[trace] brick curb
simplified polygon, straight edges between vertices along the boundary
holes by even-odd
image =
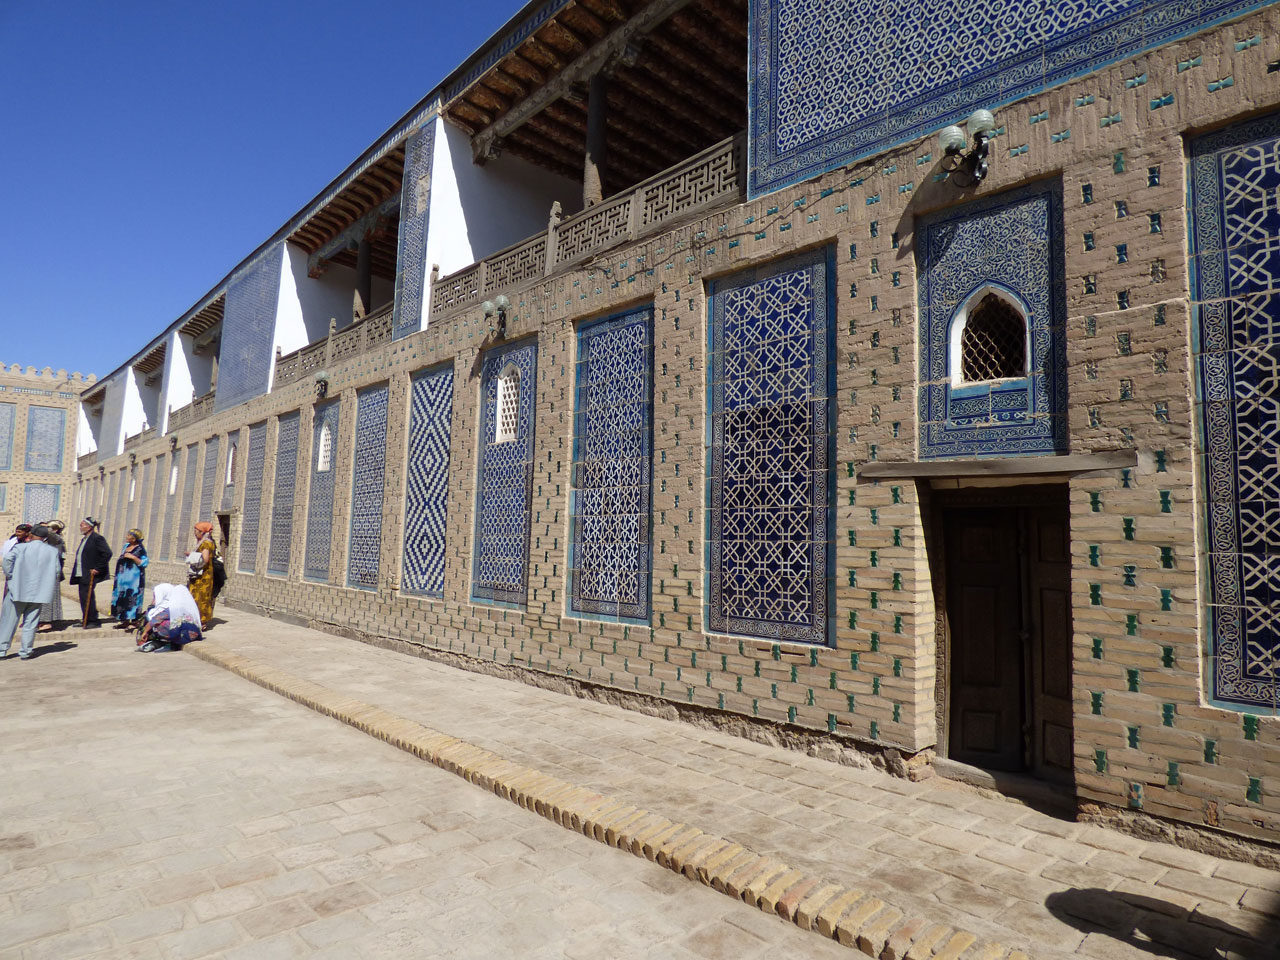
[[[831,884],[726,839],[594,791],[543,774],[471,744],[265,664],[200,643],[183,647],[192,655],[377,738],[574,831],[642,857],[764,911],[881,960],[1028,960],[1027,955],[998,943],[982,940],[975,934],[902,911],[861,890]]]

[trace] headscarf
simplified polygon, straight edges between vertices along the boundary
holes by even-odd
[[[212,523],[205,521],[201,521],[196,523],[194,528],[196,532],[202,536],[210,534],[213,529]]]
[[[143,534],[141,530],[136,528],[132,528],[127,531],[127,536],[132,536],[138,543],[142,543],[143,539]]]
[[[56,520],[50,520],[46,525],[57,534],[61,534],[65,528],[65,526],[62,521]]]
[[[165,614],[172,625],[186,621],[199,625],[201,621],[198,607],[189,590],[185,586],[163,583],[154,587],[154,605],[147,615],[149,621]]]

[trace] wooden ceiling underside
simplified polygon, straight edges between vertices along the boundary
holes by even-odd
[[[613,66],[608,86],[605,179],[606,195],[624,189],[745,128],[747,89],[747,0],[693,0],[636,40]],[[562,10],[446,106],[445,117],[474,136],[481,134],[548,84],[649,5],[652,0],[578,0]],[[546,169],[581,180],[587,121],[586,89],[577,85],[502,137],[502,149]]]
[[[296,230],[288,239],[310,254],[315,253],[358,221],[391,199],[400,196],[405,156],[404,146],[400,145],[381,158],[358,176]],[[373,274],[394,281],[396,267],[397,215],[393,213],[388,218],[388,223],[373,233]],[[344,250],[329,258],[332,262],[355,268],[355,250]]]
[[[218,296],[194,315],[181,326],[180,332],[185,335],[196,338],[222,323],[225,304],[225,293]]]
[[[167,338],[155,346],[145,355],[140,359],[134,362],[133,366],[135,371],[150,375],[162,369],[167,351]]]

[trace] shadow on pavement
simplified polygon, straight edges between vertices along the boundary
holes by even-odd
[[[1183,958],[1240,958],[1244,960],[1273,960],[1276,956],[1276,938],[1280,933],[1275,916],[1259,921],[1267,930],[1248,931],[1211,916],[1192,912],[1171,902],[1135,894],[1096,888],[1075,888],[1048,895],[1044,904],[1059,920],[1087,933],[1098,933],[1158,957]]]
[[[59,653],[76,648],[79,644],[69,641],[57,641],[59,642],[42,645],[38,643],[33,649],[31,655],[32,659],[46,655]]]

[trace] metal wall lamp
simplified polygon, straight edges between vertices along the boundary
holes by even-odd
[[[494,330],[497,341],[506,338],[506,331],[507,313],[511,305],[509,298],[505,294],[501,294],[492,300],[485,300],[481,305],[485,318],[492,320],[496,319]]]
[[[329,384],[329,376],[327,370],[321,369],[314,374],[315,394],[317,399],[324,399],[327,395]]]
[[[995,127],[995,119],[992,111],[981,109],[974,111],[967,120],[968,137],[959,125],[950,125],[939,131],[939,143],[944,153],[942,168],[952,175],[949,179],[958,187],[963,188],[975,185],[983,180],[988,172],[988,144]],[[965,152],[970,137],[973,143],[972,148]]]

